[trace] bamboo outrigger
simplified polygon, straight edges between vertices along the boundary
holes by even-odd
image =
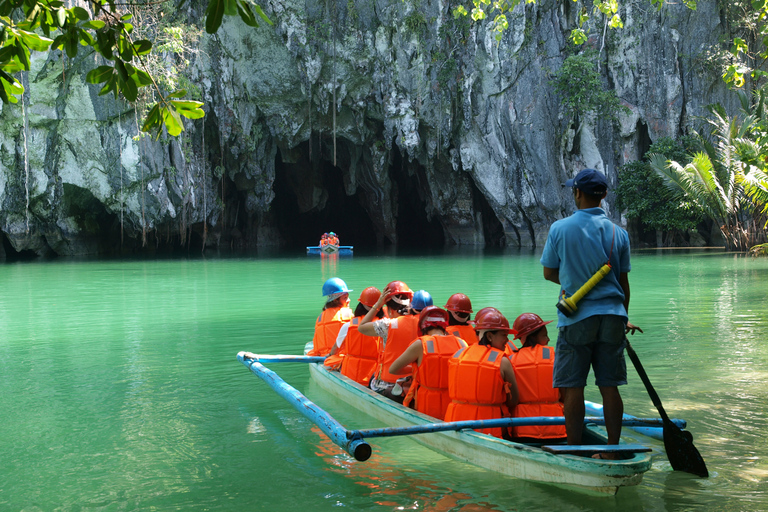
[[[258,356],[254,359],[247,358],[242,351],[237,358],[253,372],[316,424],[338,445],[358,460],[365,460],[371,455],[371,448],[365,440],[374,437],[416,434],[414,440],[441,453],[510,477],[561,485],[601,494],[615,495],[619,487],[637,485],[651,466],[651,449],[637,444],[606,445],[606,436],[598,426],[603,418],[586,418],[584,436],[587,445],[573,446],[543,443],[538,445],[517,443],[500,439],[468,429],[529,424],[562,424],[564,418],[506,418],[498,420],[451,422],[438,422],[433,418],[403,406],[358,384],[337,372],[327,370],[322,363],[323,357],[291,356]],[[309,363],[310,374],[319,387],[330,395],[354,406],[358,410],[382,422],[386,428],[362,430],[348,430],[306,397],[283,381],[261,363],[287,361]],[[624,419],[625,426],[661,426],[660,419]],[[595,459],[584,455],[618,451],[622,458],[618,460]],[[676,424],[684,426],[682,420],[674,420]]]

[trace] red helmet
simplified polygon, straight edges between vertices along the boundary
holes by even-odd
[[[377,288],[372,286],[364,289],[361,293],[359,298],[359,302],[369,307],[373,307],[381,295],[381,291]]]
[[[422,335],[429,327],[440,327],[444,329],[448,326],[448,312],[443,309],[436,306],[427,306],[420,311],[418,324],[419,328],[419,334]]]
[[[494,312],[500,313],[500,312],[497,308],[493,307],[485,307],[478,311],[475,315],[475,317],[474,322],[477,323],[479,319],[490,311],[496,311]]]
[[[517,332],[514,339],[522,339],[529,334],[552,322],[553,321],[546,321],[545,323],[539,315],[532,313],[523,313],[517,317],[513,324],[513,327]]]
[[[450,311],[459,312],[468,314],[473,312],[471,302],[468,296],[462,293],[457,293],[450,296],[444,308]]]
[[[510,334],[518,334],[515,329],[510,328],[508,320],[495,308],[485,308],[479,312],[475,319],[475,329],[479,331],[505,331]]]
[[[393,281],[388,284],[387,287],[389,290],[389,296],[398,295],[406,295],[410,298],[413,297],[413,292],[404,282],[400,281]]]

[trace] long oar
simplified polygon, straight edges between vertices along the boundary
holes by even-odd
[[[708,477],[708,471],[705,463],[699,452],[693,444],[693,437],[690,432],[682,430],[670,420],[663,407],[660,399],[649,379],[637,355],[627,339],[626,346],[627,352],[637,372],[644,384],[653,403],[656,407],[663,422],[663,437],[666,453],[673,469],[688,472],[703,477]]]

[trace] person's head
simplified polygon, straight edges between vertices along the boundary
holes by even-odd
[[[358,304],[354,312],[355,316],[364,316],[377,301],[381,293],[379,289],[375,287],[367,287],[361,292]],[[381,308],[376,314],[376,317],[380,318],[384,316],[384,311]]]
[[[475,328],[478,333],[479,344],[488,346],[489,345],[494,348],[502,350],[507,342],[509,334],[516,334],[515,330],[510,328],[508,320],[496,308],[483,308],[483,310],[479,311],[475,319]]]
[[[388,293],[386,305],[388,309],[396,312],[401,315],[407,314],[410,310],[410,302],[414,292],[402,281],[392,281],[387,286]]]
[[[469,297],[462,293],[456,293],[449,297],[448,301],[444,307],[449,313],[449,325],[466,325],[473,311]]]
[[[349,292],[353,290],[348,289],[346,284],[341,278],[334,277],[334,278],[327,279],[322,288],[322,295],[326,297],[326,302],[324,309],[343,306],[347,304],[349,300]]]
[[[574,178],[567,180],[564,186],[573,188],[574,199],[578,208],[581,209],[600,206],[602,199],[606,196],[608,184],[605,178],[604,174],[594,169],[587,168],[580,171]]]
[[[543,321],[539,315],[532,313],[523,313],[516,318],[512,326],[517,332],[514,339],[519,339],[524,347],[530,346],[534,346],[538,344],[546,345],[549,341],[546,325],[553,321]]]
[[[445,329],[448,324],[448,312],[438,307],[431,305],[429,305],[422,309],[419,315],[418,328],[418,335],[421,336],[430,333],[434,330],[438,330],[441,334],[445,334]]]
[[[433,300],[431,294],[424,290],[419,290],[413,293],[413,297],[411,300],[410,305],[411,309],[416,313],[421,312],[425,307],[433,305]]]

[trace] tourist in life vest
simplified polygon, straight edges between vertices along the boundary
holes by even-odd
[[[412,371],[410,365],[402,371],[408,377],[402,377],[389,372],[390,366],[418,336],[418,316],[411,314],[410,303],[413,293],[407,285],[400,281],[393,281],[387,285],[371,309],[361,321],[358,329],[360,333],[370,336],[378,336],[382,339],[376,375],[370,381],[369,388],[401,404],[410,385],[411,379],[410,375]],[[375,316],[386,303],[386,317],[374,321]]]
[[[327,356],[330,352],[334,343],[343,324],[347,322],[354,316],[352,311],[349,307],[349,290],[346,284],[342,279],[336,277],[326,280],[321,291],[326,298],[326,303],[320,316],[317,318],[313,340],[313,349],[306,354],[312,356]]]
[[[451,401],[446,412],[445,421],[480,420],[494,419],[508,417],[517,404],[518,390],[513,369],[509,358],[504,355],[508,334],[516,332],[510,327],[507,320],[496,308],[487,308],[482,315],[478,314],[475,321],[479,339],[479,343],[460,350],[449,360],[449,394]],[[496,428],[478,430],[500,438],[505,437],[508,429]]]
[[[329,244],[329,235],[328,233],[324,233],[321,237],[320,242],[320,246],[323,247]]]
[[[378,361],[380,340],[378,336],[367,336],[359,332],[358,328],[362,319],[375,303],[381,293],[379,289],[372,287],[365,288],[359,298],[359,302],[354,312],[355,317],[342,326],[329,356],[324,362],[325,366],[335,370],[338,369],[344,375],[364,386],[368,386],[369,381],[376,369]],[[380,318],[384,317],[384,312],[380,309],[375,317]]]
[[[399,375],[406,366],[411,365],[413,381],[402,405],[410,406],[415,397],[415,410],[438,419],[443,419],[450,400],[448,393],[448,362],[458,350],[468,345],[459,338],[446,333],[448,322],[448,312],[435,306],[426,306],[419,315],[419,337],[390,365],[390,373]]]
[[[468,296],[462,293],[456,293],[449,297],[448,301],[444,307],[449,313],[449,325],[446,329],[448,333],[463,339],[467,344],[471,345],[476,344],[478,340],[474,326],[469,322],[472,311],[473,313],[471,302]]]
[[[559,389],[552,387],[553,368],[555,357],[555,349],[546,345],[550,342],[546,327],[551,321],[543,321],[540,316],[533,313],[523,313],[513,322],[513,327],[517,332],[515,338],[522,342],[522,347],[512,355],[511,360],[519,390],[519,401],[513,412],[513,417],[563,417],[563,405]],[[513,427],[511,431],[512,438],[547,439],[566,439],[565,425],[552,425],[550,426],[535,426]]]
[[[329,244],[332,245],[338,246],[339,244],[339,240],[337,236],[334,232],[330,232],[329,235]]]
[[[478,329],[477,324],[478,320],[491,311],[494,311],[499,314],[503,316],[497,308],[493,307],[485,307],[480,310],[476,313],[474,322],[476,331]],[[503,349],[506,356],[509,357],[515,352],[517,351],[517,348],[513,341],[508,339],[505,344],[504,349]]]

